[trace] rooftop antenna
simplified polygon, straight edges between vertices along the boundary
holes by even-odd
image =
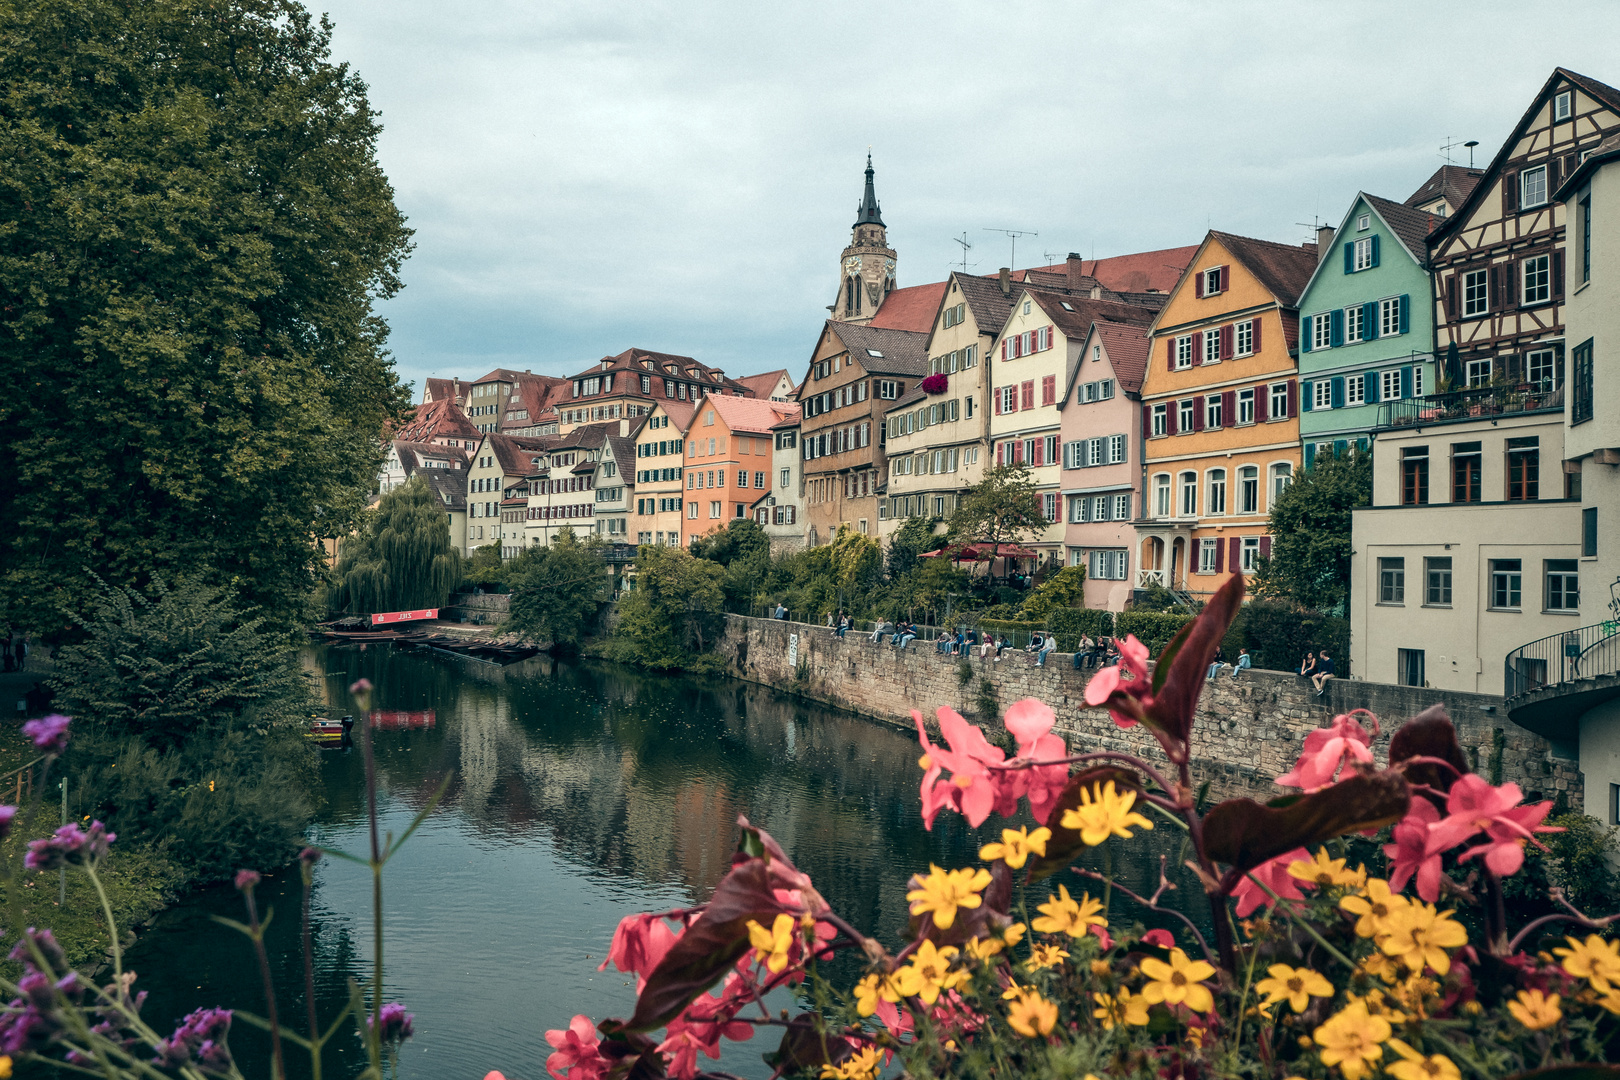
[[[967,239],[968,234],[965,230],[960,238],[953,237],[953,241],[959,244],[962,248],[962,270],[964,274],[968,271],[967,255],[972,246]]]
[[[1047,261],[1048,265],[1052,265],[1055,257],[1066,253],[1061,252],[1043,251],[1043,258]]]
[[[1314,214],[1312,223],[1298,222],[1295,224],[1301,227],[1308,227],[1311,231],[1307,242],[1313,241],[1316,237],[1318,231],[1322,226],[1318,215]]]
[[[1469,151],[1469,168],[1471,171],[1474,167],[1474,158],[1473,151],[1475,147],[1479,145],[1479,140],[1470,140],[1463,144]]]
[[[1011,241],[1011,253],[1009,265],[1009,269],[1016,268],[1016,238],[1023,236],[1039,236],[1038,232],[1021,230],[989,227],[984,227],[982,231],[1000,232],[1009,237]]]
[[[1448,135],[1445,142],[1440,147],[1440,152],[1444,156],[1445,161],[1448,166],[1453,164],[1452,157],[1452,150],[1458,146],[1463,144],[1454,140]]]

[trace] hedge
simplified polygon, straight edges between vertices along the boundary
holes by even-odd
[[[1156,656],[1170,641],[1180,629],[1195,617],[1190,613],[1183,611],[1164,612],[1148,611],[1125,611],[1118,615],[1116,620],[1117,636],[1122,637],[1134,634],[1148,649],[1150,655]]]
[[[1232,662],[1241,648],[1248,648],[1254,667],[1285,671],[1297,670],[1304,653],[1326,649],[1334,660],[1337,673],[1342,678],[1349,674],[1348,652],[1349,640],[1348,621],[1341,617],[1326,615],[1283,600],[1255,599],[1243,605],[1222,642],[1227,662]]]

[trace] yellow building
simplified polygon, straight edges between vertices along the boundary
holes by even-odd
[[[1137,587],[1153,582],[1199,594],[1211,593],[1230,571],[1252,572],[1271,547],[1265,530],[1272,498],[1290,483],[1300,464],[1297,373],[1298,297],[1317,265],[1316,244],[1288,245],[1211,231],[1150,329],[1150,351],[1142,391],[1146,486],[1143,511],[1135,526],[1138,550]]]
[[[684,478],[684,439],[693,415],[693,403],[676,400],[661,400],[651,408],[646,422],[637,433],[633,498],[628,528],[635,543],[680,546],[683,528]]]

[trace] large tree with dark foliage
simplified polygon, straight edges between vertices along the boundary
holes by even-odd
[[[1291,600],[1317,611],[1331,611],[1348,603],[1349,593],[1353,509],[1370,505],[1372,488],[1371,455],[1362,453],[1335,458],[1317,458],[1313,468],[1299,475],[1272,504],[1268,526],[1273,538],[1270,558],[1264,561],[1251,587],[1257,595]]]
[[[0,616],[48,631],[96,591],[91,575],[137,587],[159,574],[200,574],[284,627],[295,619],[323,569],[316,539],[348,534],[373,483],[384,426],[406,406],[373,304],[395,292],[410,236],[374,153],[379,125],[358,75],[329,59],[330,28],[289,0],[0,0],[0,333],[0,457]]]

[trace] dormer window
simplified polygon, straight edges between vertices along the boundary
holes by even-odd
[[[1076,309],[1067,301],[1060,301],[1061,306],[1065,311],[1072,312]]]
[[[1572,115],[1572,91],[1566,90],[1557,94],[1554,99],[1553,118],[1555,123],[1569,120]]]
[[[1357,232],[1366,232],[1370,227],[1370,214],[1363,214],[1358,216],[1357,221]]]
[[[1202,296],[1208,296],[1216,295],[1224,291],[1225,267],[1213,267],[1202,271]]]

